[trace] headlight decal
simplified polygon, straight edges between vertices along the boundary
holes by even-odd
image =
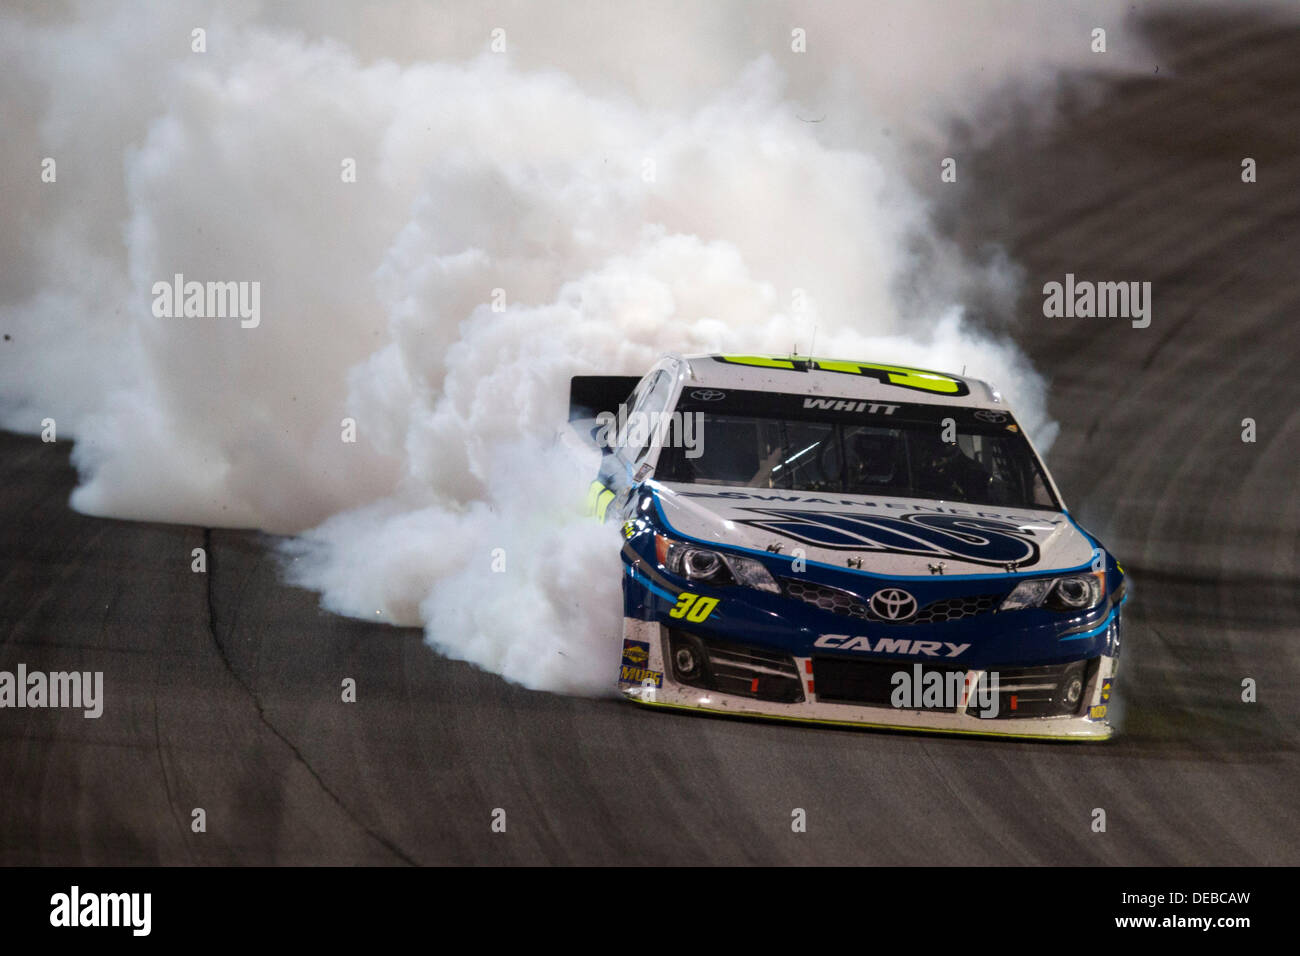
[[[624,543],[623,556],[628,565],[628,572],[637,581],[660,597],[672,602],[677,602],[677,589],[668,579],[664,578],[652,564],[637,553],[630,543]]]
[[[1060,641],[1069,641],[1093,638],[1105,632],[1107,628],[1111,626],[1114,621],[1119,609],[1118,607],[1113,607],[1101,623],[1081,633],[1072,634],[1068,634],[1059,638]]]
[[[653,593],[669,602],[675,603],[678,599],[675,595],[652,582],[646,574],[635,569],[628,569],[634,579]]]

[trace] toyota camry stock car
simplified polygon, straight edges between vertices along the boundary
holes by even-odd
[[[589,506],[601,520],[621,522],[624,611],[619,687],[628,698],[647,705],[838,724],[1023,737],[1099,739],[1112,735],[1108,711],[1120,650],[1125,574],[1114,558],[1071,517],[1033,446],[999,392],[979,379],[886,364],[794,357],[670,354],[642,377],[574,376],[569,419],[603,450],[599,475],[589,491]]]

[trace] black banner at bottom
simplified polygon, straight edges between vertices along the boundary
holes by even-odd
[[[1273,935],[1294,926],[1295,869],[1233,868],[802,869],[626,868],[616,870],[483,868],[436,872],[396,869],[300,868],[0,869],[0,912],[7,939],[127,944],[147,941],[216,943],[274,939],[335,945],[407,933],[436,943],[441,932],[510,938],[518,934],[559,944],[672,937],[694,941],[765,942],[774,924],[784,922],[795,932],[809,914],[823,931],[838,922],[845,933],[894,927],[915,942],[968,946],[976,939],[1043,931],[1074,944],[1117,935],[1182,943],[1194,935],[1227,946],[1258,930]]]

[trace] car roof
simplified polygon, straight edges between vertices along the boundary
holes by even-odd
[[[982,380],[954,374],[866,360],[817,358],[805,356],[706,354],[679,357],[686,365],[686,378],[690,385],[879,400],[1006,408],[1003,398],[990,384]]]

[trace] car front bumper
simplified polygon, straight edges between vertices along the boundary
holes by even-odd
[[[1034,739],[1098,741],[1110,738],[1114,732],[1110,716],[1117,659],[1103,654],[1089,670],[1080,704],[1074,713],[1031,716],[1004,715],[997,717],[979,717],[975,700],[957,700],[955,707],[934,708],[855,703],[818,699],[817,679],[820,658],[791,656],[800,685],[798,700],[776,700],[694,686],[675,680],[672,665],[666,658],[670,648],[668,628],[658,622],[624,618],[624,642],[638,651],[637,668],[621,671],[620,692],[630,700],[643,705],[727,715],[868,728]],[[972,670],[965,673],[969,686],[977,686],[985,672]],[[903,671],[911,665],[897,660],[879,663]]]

